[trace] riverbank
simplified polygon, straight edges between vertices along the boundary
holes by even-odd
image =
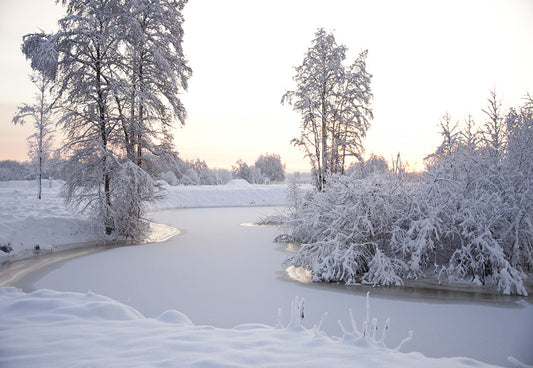
[[[9,261],[32,256],[36,253],[54,251],[64,246],[96,242],[96,236],[87,217],[76,214],[74,210],[65,205],[61,192],[62,181],[44,182],[42,200],[36,199],[36,183],[32,181],[8,181],[0,183],[0,264]],[[152,212],[177,208],[239,206],[278,206],[285,205],[287,186],[283,184],[263,185],[251,185],[241,180],[234,180],[226,185],[216,186],[170,186],[164,183],[165,198],[150,204],[148,210]]]

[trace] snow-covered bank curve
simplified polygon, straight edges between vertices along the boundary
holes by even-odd
[[[81,366],[104,367],[253,367],[257,366],[268,367],[412,367],[495,367],[471,359],[463,358],[428,358],[419,353],[403,353],[388,349],[381,344],[355,334],[346,333],[343,339],[331,338],[317,328],[305,329],[295,318],[288,327],[250,324],[228,329],[194,325],[185,315],[176,311],[168,311],[155,318],[146,318],[133,308],[106,297],[90,293],[86,294],[40,290],[26,294],[15,288],[0,288],[0,366],[45,366],[62,367]]]
[[[94,242],[96,237],[87,218],[74,215],[71,209],[65,206],[64,201],[60,194],[60,189],[63,183],[55,180],[50,185],[47,181],[43,187],[43,199],[39,201],[36,197],[36,185],[34,181],[9,181],[0,183],[0,248],[0,263],[7,258],[32,256],[34,248],[46,251],[54,250],[63,245]],[[153,212],[177,208],[200,207],[249,206],[276,206],[285,205],[287,186],[282,184],[276,185],[251,185],[242,180],[234,180],[226,185],[220,186],[179,186],[175,187],[164,184],[165,198],[149,205],[149,211]],[[148,239],[148,243],[163,240],[165,236]],[[13,249],[8,254],[7,249]]]
[[[263,206],[280,206],[286,204],[287,185],[283,184],[261,185],[256,184],[252,185],[241,179],[236,179],[225,185],[213,186],[170,186],[164,183],[165,195],[166,198],[151,205],[150,209],[153,211],[178,208],[215,207]]]

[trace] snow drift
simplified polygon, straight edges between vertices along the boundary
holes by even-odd
[[[91,293],[86,294],[40,290],[26,294],[14,288],[0,288],[0,366],[30,367],[35,366],[74,367],[82,366],[103,367],[251,367],[376,367],[488,367],[491,366],[468,358],[428,358],[419,353],[403,353],[388,348],[370,332],[373,321],[369,324],[365,322],[362,332],[354,327],[352,332],[345,332],[344,338],[330,338],[317,327],[309,328],[302,327],[303,301],[295,300],[291,323],[287,327],[250,324],[237,326],[231,330],[196,325],[180,312],[168,311],[155,318],[146,318],[133,308],[106,297]]]

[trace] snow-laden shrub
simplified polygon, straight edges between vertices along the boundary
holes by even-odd
[[[156,199],[157,188],[155,183],[150,175],[135,164],[130,161],[120,163],[116,174],[112,180],[112,190],[111,194],[112,208],[112,215],[114,223],[115,235],[120,238],[127,238],[137,240],[145,237],[149,229],[149,223],[144,217],[147,202]]]
[[[97,157],[93,157],[82,165],[77,162],[78,156],[74,156],[68,163],[69,176],[62,189],[66,202],[81,212],[89,214],[92,220],[94,231],[98,237],[109,239],[123,239],[140,240],[146,235],[149,227],[145,215],[147,202],[159,199],[158,185],[147,172],[129,160],[122,162],[111,156],[108,156],[110,172],[109,179],[109,197],[105,196],[104,186],[100,183],[101,167],[101,162]]]
[[[384,285],[401,283],[399,275],[407,273],[405,263],[390,260],[405,247],[396,245],[399,240],[406,242],[409,237],[406,217],[404,211],[412,202],[413,192],[410,185],[402,182],[400,178],[385,176],[372,176],[365,180],[359,179],[355,176],[329,177],[323,192],[317,193],[305,203],[302,210],[294,214],[289,222],[292,231],[291,236],[299,240],[302,244],[300,251],[288,261],[293,265],[311,269],[314,281],[331,282],[341,281],[351,285],[362,282]]]

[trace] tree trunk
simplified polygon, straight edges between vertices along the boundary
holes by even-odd
[[[321,134],[322,142],[322,149],[321,156],[322,166],[319,175],[319,191],[322,191],[325,183],[325,177],[328,171],[327,158],[328,157],[327,152],[327,120],[326,97],[326,88],[325,84],[322,93],[322,122],[321,120],[322,128]]]
[[[105,101],[104,94],[101,87],[102,81],[100,58],[100,50],[97,49],[96,73],[97,95],[97,100],[99,112],[99,127],[101,140],[102,156],[102,176],[104,187],[104,194],[105,206],[103,215],[104,219],[105,234],[109,235],[113,232],[114,228],[110,213],[111,205],[111,189],[110,178],[108,168],[108,160],[107,133],[105,115]]]

